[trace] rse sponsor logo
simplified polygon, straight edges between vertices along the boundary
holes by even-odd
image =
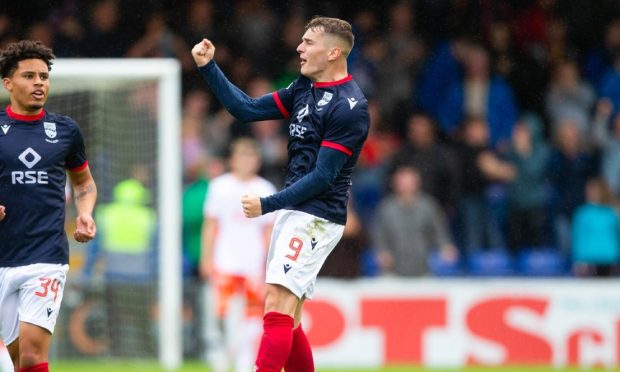
[[[11,174],[12,184],[48,184],[48,175],[46,171],[37,171],[32,170],[28,171],[12,171]],[[36,151],[29,147],[18,156],[18,158],[29,170],[33,167],[41,160],[41,156]]]
[[[304,134],[307,129],[306,127],[298,124],[290,124],[289,127],[289,132],[291,137],[293,137],[304,138]]]
[[[43,171],[12,171],[11,174],[12,180],[12,184],[48,184],[48,176],[47,172]]]

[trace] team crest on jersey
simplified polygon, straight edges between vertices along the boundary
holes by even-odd
[[[54,143],[58,142],[58,139],[53,139],[57,137],[56,123],[52,122],[44,122],[44,129],[47,136],[46,141],[50,143]]]
[[[323,96],[319,101],[317,104],[318,107],[321,107],[327,105],[331,100],[333,96],[333,93],[329,92],[325,92]]]

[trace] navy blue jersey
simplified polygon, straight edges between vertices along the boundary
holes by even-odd
[[[83,170],[87,165],[83,138],[75,122],[68,117],[42,111],[40,115],[26,116],[15,114],[8,107],[6,111],[0,111],[0,205],[6,206],[6,217],[0,223],[0,267],[8,267],[21,266],[36,263],[68,263],[68,243],[64,228],[65,216],[65,198],[66,170],[77,171]]]
[[[276,104],[284,117],[289,119],[288,164],[285,185],[287,187],[295,183],[315,168],[320,147],[325,147],[345,153],[348,158],[328,189],[321,194],[296,205],[290,205],[284,208],[298,210],[341,224],[346,223],[346,210],[351,184],[351,175],[369,130],[369,118],[367,101],[361,90],[350,75],[341,80],[327,83],[314,83],[308,78],[301,76],[288,87],[273,93]]]
[[[198,69],[224,107],[239,120],[245,122],[285,118],[289,120],[288,162],[285,189],[269,197],[260,199],[263,214],[280,208],[303,211],[339,224],[346,224],[346,211],[353,169],[369,130],[369,120],[367,100],[350,75],[339,81],[323,83],[314,83],[308,78],[300,76],[286,88],[257,98],[249,97],[227,79],[213,60]]]

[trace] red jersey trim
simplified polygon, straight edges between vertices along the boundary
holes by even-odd
[[[326,82],[317,82],[313,83],[314,87],[319,88],[334,86],[342,84],[352,80],[352,75],[348,74],[345,78],[336,81]]]
[[[344,146],[333,142],[327,141],[323,140],[325,141],[322,141],[321,146],[331,148],[342,152],[349,156],[353,154],[352,150],[351,150]]]
[[[73,168],[67,168],[69,171],[74,172],[79,172],[85,169],[88,165],[88,161],[85,161],[83,164],[77,167]]]
[[[286,119],[288,119],[290,116],[289,112],[287,111],[282,102],[279,96],[277,91],[274,91],[272,94],[274,98],[276,105],[281,113],[284,117]]]
[[[45,110],[44,112],[43,108],[39,114],[31,115],[23,115],[13,112],[10,105],[8,105],[6,109],[6,112],[9,117],[16,120],[25,121],[37,121],[42,119],[45,115]]]

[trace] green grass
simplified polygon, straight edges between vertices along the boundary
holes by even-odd
[[[50,372],[130,372],[134,371],[138,372],[163,372],[164,370],[159,367],[155,363],[143,362],[122,362],[105,360],[96,362],[70,361],[51,361],[50,366]],[[458,372],[456,371],[465,372],[581,372],[585,369],[575,368],[570,368],[558,369],[551,367],[534,367],[530,366],[514,367],[499,367],[495,368],[487,367],[471,367],[460,369],[427,369],[419,367],[409,366],[394,366],[377,369],[317,369],[317,372]],[[203,364],[197,363],[187,363],[177,372],[207,372],[211,371]],[[620,368],[608,369],[602,368],[600,369],[588,369],[584,371],[593,372],[597,371],[604,372],[620,372]]]

